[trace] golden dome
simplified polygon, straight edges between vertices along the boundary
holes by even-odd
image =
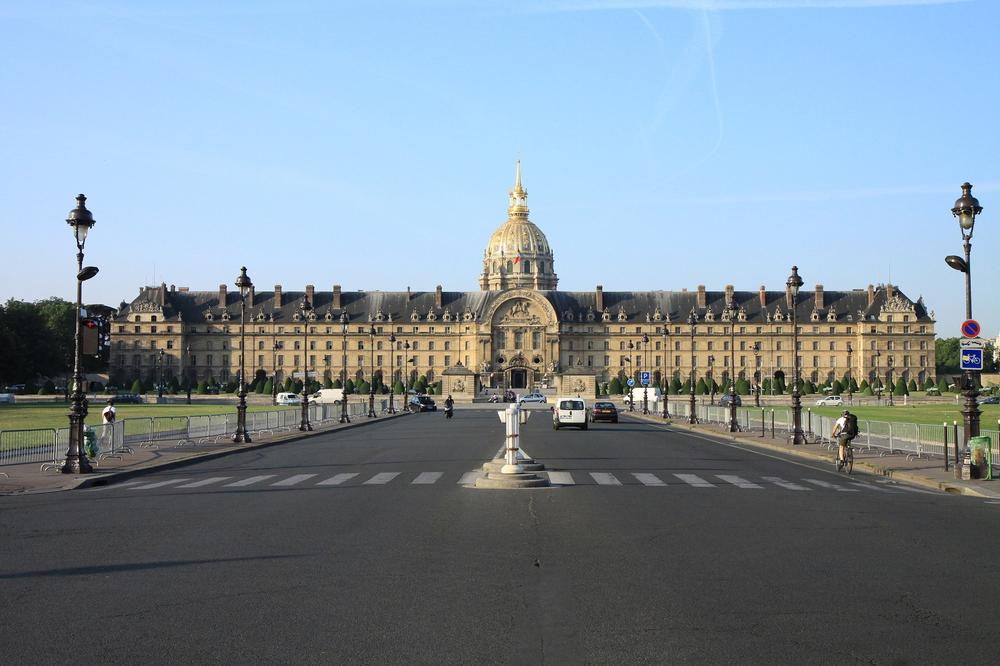
[[[487,246],[486,253],[488,257],[497,258],[511,258],[521,255],[549,255],[551,251],[546,238],[542,231],[533,223],[525,219],[510,219],[497,228],[491,236]]]

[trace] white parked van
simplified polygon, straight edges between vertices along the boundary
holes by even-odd
[[[298,394],[289,392],[281,392],[276,395],[276,404],[281,405],[301,405],[301,400]]]
[[[343,388],[330,388],[320,390],[310,396],[310,401],[319,404],[340,404],[343,399]]]
[[[575,426],[585,430],[588,428],[587,407],[585,402],[582,398],[576,397],[560,397],[555,402],[553,409],[553,429],[557,430],[564,426]]]

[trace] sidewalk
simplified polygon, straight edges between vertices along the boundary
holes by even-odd
[[[908,460],[906,455],[881,455],[877,452],[865,452],[862,447],[855,447],[854,458],[854,470],[869,473],[951,493],[1000,500],[1000,480],[982,480],[962,481],[955,478],[954,465],[950,465],[948,471],[944,471],[944,461],[940,458],[913,458]],[[630,417],[653,423],[668,424],[673,428],[711,436],[715,438],[798,457],[826,465],[835,470],[835,449],[829,449],[824,445],[816,443],[794,446],[778,432],[773,440],[768,429],[762,438],[762,431],[732,433],[720,426],[713,424],[691,425],[685,421],[674,419],[665,422],[662,417],[635,413],[624,413]]]
[[[261,436],[251,433],[254,442],[247,444],[234,444],[229,440],[233,433],[215,438],[217,442],[181,445],[167,440],[155,446],[134,448],[134,453],[100,460],[92,474],[63,474],[58,470],[41,471],[39,463],[0,466],[0,495],[12,495],[53,492],[101,485],[139,475],[230,455],[235,453],[303,440],[316,435],[360,427],[406,416],[407,411],[391,415],[384,415],[377,418],[353,417],[350,424],[340,424],[338,419],[312,423],[314,431],[302,433],[298,429]]]

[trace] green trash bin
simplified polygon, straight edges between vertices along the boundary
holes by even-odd
[[[987,436],[977,436],[970,438],[968,444],[971,453],[972,471],[972,478],[977,479],[991,479],[990,461],[991,437]]]
[[[97,458],[97,453],[96,434],[93,427],[87,426],[84,430],[84,451],[88,458]]]

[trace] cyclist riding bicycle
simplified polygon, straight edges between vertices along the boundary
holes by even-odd
[[[844,410],[840,418],[835,422],[832,434],[838,441],[838,458],[837,456],[838,469],[847,462],[847,449],[851,441],[857,436],[858,432],[857,417],[849,412],[848,410]]]

